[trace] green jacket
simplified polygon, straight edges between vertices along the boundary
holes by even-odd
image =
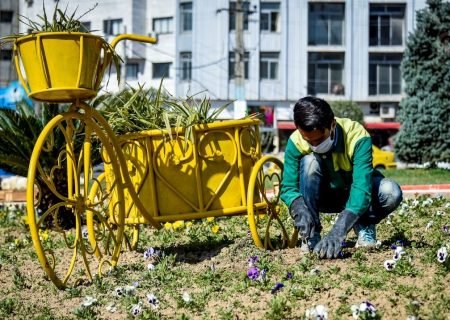
[[[371,137],[362,125],[349,119],[341,118],[336,118],[337,125],[336,127],[335,142],[331,150],[322,157],[330,178],[330,189],[337,189],[350,188],[350,196],[344,208],[359,216],[364,213],[370,205],[372,189],[372,176],[374,172],[372,162],[373,158]],[[294,200],[302,195],[299,187],[300,161],[303,156],[312,153],[308,143],[303,139],[299,131],[297,129],[289,138],[285,152],[284,166],[284,170],[281,188],[281,198],[289,207]]]

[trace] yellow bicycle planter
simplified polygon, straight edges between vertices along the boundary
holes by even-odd
[[[102,38],[83,33],[42,33],[18,39],[14,47],[16,66],[22,83],[31,98],[41,101],[73,103],[68,112],[61,113],[46,125],[36,142],[29,165],[27,192],[27,211],[31,234],[38,258],[44,270],[57,287],[62,288],[83,279],[83,274],[91,281],[96,269],[99,275],[116,266],[124,243],[132,249],[137,245],[140,224],[148,224],[161,229],[161,223],[171,221],[248,214],[249,227],[256,246],[263,248],[285,247],[296,242],[296,233],[290,238],[283,222],[279,191],[283,167],[282,162],[273,156],[261,156],[258,121],[249,119],[219,122],[195,126],[193,140],[186,140],[182,129],[169,132],[154,130],[116,136],[102,116],[83,101],[96,95],[104,73],[111,60],[114,48],[118,41],[126,39],[155,43],[155,38],[133,35],[120,35],[109,45]],[[73,217],[75,226],[69,229],[61,226],[60,221],[67,216]],[[58,154],[52,164],[45,163],[44,153]],[[99,174],[97,164],[101,164],[105,171]]]

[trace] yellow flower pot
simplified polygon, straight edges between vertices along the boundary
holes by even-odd
[[[258,120],[246,119],[248,120],[234,120],[194,126],[195,143],[188,142],[186,147],[183,130],[173,130],[171,139],[167,133],[160,130],[152,130],[119,137],[121,146],[127,161],[128,172],[141,201],[152,217],[159,222],[193,219],[227,215],[242,214],[247,212],[246,198],[249,179],[254,164],[260,157]],[[126,194],[126,223],[147,223],[136,208],[130,196]],[[106,177],[113,174],[110,166],[105,164]],[[113,208],[117,200],[113,198],[110,204]]]
[[[75,32],[71,33],[63,32],[50,32],[46,33],[37,33],[17,39],[14,45],[15,63],[19,78],[30,98],[41,101],[56,102],[68,102],[78,99],[83,100],[91,98],[96,95],[106,68],[110,64],[112,56],[112,50],[108,43],[100,37],[86,33]]]

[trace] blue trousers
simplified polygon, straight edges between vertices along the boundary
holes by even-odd
[[[329,179],[327,176],[325,166],[319,155],[310,154],[303,157],[300,161],[300,188],[306,204],[315,216],[315,220],[316,230],[321,230],[321,225],[319,217],[319,212],[324,212],[329,213],[340,212],[344,209],[350,194],[350,188],[340,189],[331,189]],[[377,171],[372,180],[372,192],[371,203],[367,211],[362,214],[358,222],[363,225],[377,224],[397,208],[401,203],[403,196],[399,185],[394,181],[385,177]]]

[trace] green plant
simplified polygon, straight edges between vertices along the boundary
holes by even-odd
[[[291,308],[286,298],[285,297],[281,297],[275,296],[268,302],[270,310],[266,313],[266,319],[270,319],[277,320],[285,319],[289,317],[290,310]]]
[[[358,122],[362,124],[364,123],[364,117],[363,113],[361,109],[356,102],[352,101],[333,101],[329,103],[331,107],[335,116],[337,117],[344,118],[348,118]]]

